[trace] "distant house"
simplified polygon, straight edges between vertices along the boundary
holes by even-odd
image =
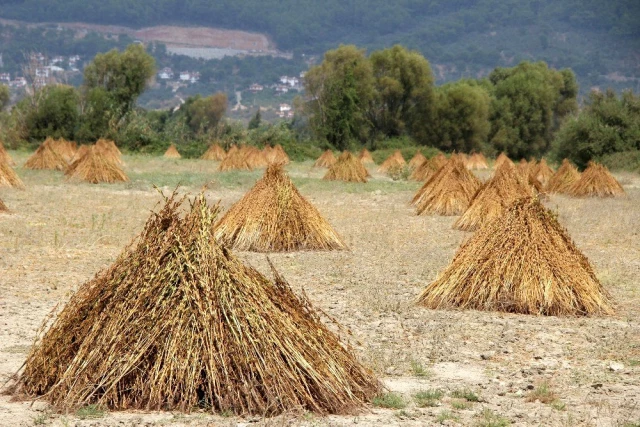
[[[15,87],[25,87],[27,84],[27,82],[25,78],[23,77],[16,77],[16,79],[10,82],[10,86]]]
[[[198,72],[194,72],[192,73],[191,74],[189,80],[191,83],[195,83],[199,81],[200,79],[200,73]]]
[[[36,78],[48,78],[50,74],[50,69],[47,67],[37,67],[35,72]]]
[[[249,91],[256,93],[262,91],[263,91],[264,87],[263,86],[256,83],[254,83],[249,87]]]
[[[46,86],[48,82],[46,77],[38,76],[34,79],[34,86],[37,87],[42,87]]]
[[[281,85],[276,85],[275,90],[277,94],[281,94],[288,93],[289,89],[287,86]]]
[[[191,79],[191,73],[187,71],[182,71],[184,72],[180,72],[179,79],[179,80],[184,81],[190,81]]]
[[[300,71],[299,78],[302,79],[305,77],[306,73],[306,71],[302,71],[301,73]]]
[[[282,112],[287,112],[291,111],[291,105],[284,103],[283,103],[279,105],[279,111]]]
[[[55,56],[50,60],[50,64],[52,65],[55,64],[59,64],[64,62],[65,60],[66,59],[62,56]]]
[[[8,84],[11,82],[11,78],[9,73],[0,73],[0,82]]]
[[[281,76],[280,79],[280,83],[284,85],[286,85],[290,87],[294,87],[298,86],[299,82],[298,78],[294,77],[285,76]]]
[[[174,74],[171,68],[167,67],[165,67],[158,73],[158,77],[161,79],[165,80],[169,79],[173,79],[174,75]]]
[[[61,67],[53,65],[49,65],[51,66],[43,67],[48,70],[52,73],[55,73],[64,72],[64,69]]]

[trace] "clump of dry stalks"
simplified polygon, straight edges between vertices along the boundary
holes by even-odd
[[[501,215],[485,225],[460,247],[450,265],[419,296],[417,303],[433,309],[454,307],[471,309],[541,315],[592,315],[612,313],[610,297],[597,279],[588,260],[576,247],[565,230],[551,213],[535,198],[527,197],[517,201]]]
[[[267,167],[269,163],[266,156],[263,151],[253,146],[246,146],[246,149],[243,151],[246,162],[251,169],[263,168]]]
[[[95,144],[96,149],[105,157],[110,160],[122,166],[124,163],[121,158],[122,154],[114,142],[114,141],[102,138],[100,138]]]
[[[549,180],[554,174],[553,170],[547,163],[545,158],[542,158],[535,168],[532,172],[533,176],[539,182],[543,188],[547,186]]]
[[[79,180],[95,184],[100,183],[104,183],[127,182],[128,178],[117,162],[110,157],[104,155],[102,150],[95,146],[91,146],[86,149],[85,154],[70,165],[65,172],[68,180]]]
[[[342,239],[322,216],[315,207],[302,196],[284,171],[282,165],[270,165],[264,175],[244,197],[230,208],[216,225],[215,236],[219,241],[238,250],[262,252],[285,252],[303,250],[342,250],[348,248]]]
[[[221,161],[225,158],[226,154],[224,150],[218,143],[211,144],[209,147],[201,157],[204,160]]]
[[[222,172],[232,170],[250,170],[252,169],[247,160],[243,152],[234,145],[228,151],[226,156],[220,163],[217,170]]]
[[[327,168],[331,166],[336,162],[336,158],[331,150],[327,150],[314,162],[314,167],[327,167]]]
[[[417,192],[412,201],[416,208],[417,215],[433,214],[442,215],[460,215],[467,209],[472,198],[481,185],[481,183],[466,167],[463,160],[458,156],[452,156],[446,165],[439,169]]]
[[[409,178],[415,181],[425,182],[439,169],[433,159],[427,159],[412,172]]]
[[[9,212],[9,210],[2,200],[0,198],[0,213],[5,213]]]
[[[604,165],[593,162],[589,162],[588,166],[582,173],[579,179],[570,186],[567,190],[567,194],[577,197],[612,197],[621,196],[626,193],[620,183],[615,179]]]
[[[511,163],[507,162],[503,162],[501,166],[496,170],[492,178],[483,184],[473,197],[468,208],[457,220],[454,224],[452,228],[468,231],[474,231],[486,223],[503,214],[504,210],[509,207],[518,199],[533,195],[531,187],[525,182],[521,178]]]
[[[436,169],[436,171],[445,165],[449,160],[443,153],[439,153],[431,159],[431,161]]]
[[[13,168],[6,162],[0,160],[0,187],[4,187],[21,189],[25,188],[24,184]]]
[[[174,144],[171,144],[168,148],[163,155],[164,158],[173,159],[179,159],[182,157],[181,156]]]
[[[92,404],[115,410],[162,410],[187,412],[199,408],[216,413],[268,416],[299,409],[321,413],[348,413],[360,409],[381,391],[381,385],[371,372],[357,361],[351,348],[321,322],[320,315],[305,297],[298,297],[275,271],[273,282],[254,269],[245,265],[226,248],[216,243],[211,234],[218,209],[209,207],[201,194],[184,216],[180,215],[182,202],[173,195],[158,213],[152,214],[137,240],[119,256],[113,265],[82,285],[35,344],[13,388],[15,396],[41,396],[61,412]]]
[[[276,144],[275,146],[267,150],[265,146],[266,154],[266,159],[269,164],[281,164],[285,165],[290,163],[290,159],[280,144]]]
[[[375,162],[370,152],[365,148],[363,148],[360,152],[358,156],[358,158],[361,162],[361,163],[365,165],[368,164],[375,164]]]
[[[502,164],[504,162],[510,162],[512,165],[513,163],[504,152],[501,152],[499,156],[497,158],[494,164],[494,169],[495,169],[499,168]]]
[[[427,159],[420,151],[416,151],[416,152],[409,162],[408,161],[408,166],[411,171],[414,171],[418,168],[425,162],[427,161]]]
[[[66,160],[58,152],[53,149],[52,145],[53,139],[48,137],[27,160],[24,165],[24,168],[38,170],[65,170],[67,166]]]
[[[516,165],[516,170],[520,177],[532,187],[536,194],[543,193],[543,187],[540,181],[535,176],[538,165],[535,159],[531,159],[529,163],[525,159],[521,159],[518,165]]]
[[[567,193],[570,186],[580,178],[580,172],[570,163],[568,159],[564,159],[560,167],[547,183],[545,190],[550,193]]]
[[[332,165],[324,176],[322,180],[340,180],[348,182],[358,182],[362,183],[367,182],[368,172],[361,161],[354,156],[351,152],[343,151],[338,158],[336,162]]]
[[[68,141],[62,138],[55,140],[51,140],[50,144],[52,149],[62,156],[67,163],[71,162],[76,152],[77,148],[77,143]]]
[[[467,169],[472,170],[481,170],[489,168],[488,163],[485,157],[482,153],[473,153],[469,158],[466,163]]]
[[[399,150],[395,150],[393,154],[390,156],[379,166],[378,171],[381,172],[389,172],[390,170],[400,168],[406,165],[406,162],[402,155],[402,154]]]
[[[15,162],[11,157],[5,148],[3,143],[0,139],[0,163],[6,163],[11,166],[15,166]]]

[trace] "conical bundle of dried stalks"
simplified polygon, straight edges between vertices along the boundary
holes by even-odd
[[[9,210],[1,199],[0,200],[0,213],[5,213],[9,212]]]
[[[95,152],[100,152],[103,157],[107,159],[113,163],[116,163],[111,156],[104,155],[104,151],[95,146],[81,145],[77,150],[71,162],[65,171],[65,176],[71,176],[75,170],[77,166],[81,163],[88,154],[91,149],[97,150]]]
[[[561,166],[553,176],[549,180],[546,186],[545,190],[550,193],[566,193],[572,184],[576,182],[580,177],[580,172],[570,163],[568,159],[564,159]]]
[[[466,167],[462,159],[456,156],[451,158],[446,165],[439,169],[417,192],[412,202],[416,207],[416,211],[417,215],[435,214],[449,216],[462,214],[468,207],[471,200],[476,192],[480,188],[481,183]]]
[[[266,168],[269,164],[267,160],[266,156],[263,151],[253,146],[248,146],[244,151],[245,160],[251,169]]]
[[[537,169],[537,163],[535,159],[533,159],[529,162],[522,158],[516,167],[516,171],[520,177],[532,187],[536,194],[543,193],[543,187],[542,185],[535,176],[535,172]]]
[[[481,170],[488,169],[488,164],[486,159],[484,155],[480,153],[473,153],[469,158],[466,163],[466,167],[470,170]]]
[[[235,153],[239,151],[239,150],[236,144],[232,144],[227,152],[227,156]]]
[[[95,143],[95,147],[102,155],[102,156],[118,164],[122,165],[123,163],[121,156],[122,154],[114,142],[114,141],[102,138],[101,138]]]
[[[217,170],[223,172],[223,171],[238,170],[252,170],[251,166],[247,162],[245,155],[245,151],[239,149],[234,145],[228,150],[227,154],[223,160],[219,163]]]
[[[7,163],[0,160],[0,187],[4,187],[21,189],[25,188],[24,184],[13,168]]]
[[[412,172],[410,176],[410,179],[415,181],[424,182],[426,181],[439,169],[433,159],[426,159],[423,163]]]
[[[354,156],[351,152],[343,151],[343,153],[339,156],[337,160],[329,169],[323,178],[323,180],[340,180],[350,182],[360,182],[362,183],[367,182],[368,172],[361,161]]]
[[[530,166],[526,159],[522,158],[516,166],[516,169],[519,174],[523,177],[530,173]],[[496,169],[499,167],[497,165]],[[506,162],[501,162],[504,163]]]
[[[216,413],[268,416],[299,409],[321,413],[346,413],[359,410],[381,390],[381,385],[371,372],[357,361],[351,348],[320,321],[321,312],[316,311],[305,297],[298,297],[277,273],[273,282],[251,267],[246,266],[227,249],[216,243],[211,234],[217,211],[208,206],[203,196],[199,197],[184,216],[180,216],[182,202],[171,196],[161,210],[151,216],[137,240],[118,257],[113,265],[80,287],[32,349],[15,386],[15,395],[41,396],[61,412],[92,404],[115,410],[158,410],[187,412],[199,408]]]
[[[268,161],[271,165],[273,163],[286,165],[290,163],[290,159],[280,144],[276,144],[271,150],[269,154]]]
[[[591,315],[612,313],[610,297],[597,279],[588,260],[574,244],[566,231],[555,218],[537,199],[529,197],[518,200],[501,215],[485,225],[460,247],[451,263],[434,282],[428,285],[418,299],[418,304],[437,309],[450,307],[540,315]]]
[[[233,205],[216,225],[215,236],[221,242],[238,250],[262,252],[285,252],[303,250],[338,250],[347,249],[344,242],[312,204],[301,195],[284,171],[282,165],[273,164],[268,167],[264,175],[242,199]]]
[[[181,158],[181,156],[174,144],[171,144],[164,154],[163,156],[164,158],[173,159],[177,159]]]
[[[67,163],[71,162],[76,152],[77,148],[77,143],[68,141],[63,138],[51,141],[51,148],[63,157]]]
[[[532,188],[519,176],[513,165],[508,162],[503,162],[501,166],[496,170],[492,178],[483,184],[474,196],[468,208],[458,219],[454,224],[452,228],[468,231],[474,231],[479,228],[484,224],[499,216],[517,200],[524,197],[533,196]]]
[[[76,162],[87,154],[89,150],[90,146],[84,144],[79,146],[71,160],[71,165]]]
[[[363,164],[375,164],[375,162],[370,152],[365,148],[363,148],[360,152],[358,156],[358,158],[361,162]]]
[[[402,155],[402,154],[399,150],[395,150],[393,154],[390,156],[379,166],[378,171],[381,172],[387,172],[393,169],[405,166],[406,162]]]
[[[504,162],[509,162],[513,164],[513,163],[504,152],[501,152],[494,164],[494,169],[495,169],[499,168],[502,164]]]
[[[431,161],[436,169],[436,171],[442,167],[447,163],[449,159],[442,153],[439,153],[431,159]]]
[[[67,166],[67,163],[61,155],[52,148],[51,144],[54,139],[47,138],[27,160],[24,165],[25,168],[37,170],[65,170]]]
[[[415,171],[418,168],[425,162],[427,161],[427,159],[420,151],[416,151],[415,155],[412,158],[409,162],[408,165],[411,171]]]
[[[331,166],[336,162],[336,158],[331,150],[326,150],[316,161],[314,164],[314,167],[327,167],[327,168]]]
[[[625,194],[624,190],[620,184],[611,174],[605,166],[594,162],[589,162],[588,166],[582,173],[579,179],[568,188],[567,194],[577,197],[610,197],[621,196]]]
[[[79,180],[95,184],[100,183],[128,182],[128,178],[119,165],[110,158],[103,156],[102,151],[94,146],[88,149],[87,153],[80,159],[69,167],[66,174],[68,180]]]
[[[533,175],[544,188],[550,179],[554,175],[554,171],[548,165],[544,157],[540,161],[532,172]]]
[[[201,157],[204,160],[221,161],[225,158],[226,154],[224,150],[218,143],[211,144],[209,147]]]
[[[5,148],[1,140],[0,141],[0,163],[4,162],[11,166],[15,166],[15,163]]]

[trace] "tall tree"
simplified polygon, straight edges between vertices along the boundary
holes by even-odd
[[[223,93],[218,93],[204,98],[197,96],[189,100],[185,105],[186,117],[187,123],[193,132],[198,134],[202,134],[212,130],[216,127],[225,114],[228,102],[227,95]]]
[[[9,104],[10,100],[10,91],[8,86],[0,84],[0,111],[2,110]]]
[[[79,94],[74,87],[63,85],[49,85],[38,90],[39,103],[33,104],[28,97],[20,101],[12,113],[16,119],[17,124],[21,128],[19,133],[22,138],[29,141],[41,141],[48,137],[73,139],[79,118]]]

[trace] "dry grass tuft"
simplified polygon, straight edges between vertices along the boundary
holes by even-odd
[[[67,162],[58,152],[53,149],[52,145],[53,139],[48,137],[27,160],[24,165],[24,168],[38,170],[65,170],[67,166]]]
[[[474,231],[479,228],[484,224],[503,214],[504,210],[509,207],[518,199],[524,197],[533,195],[531,187],[527,183],[522,180],[512,164],[508,162],[503,162],[501,166],[496,170],[494,176],[482,185],[473,198],[468,208],[453,225],[453,228],[468,231]]]
[[[545,190],[550,193],[566,193],[571,185],[577,181],[580,177],[580,172],[570,163],[568,159],[564,159],[560,167],[547,183]]]
[[[406,165],[406,162],[399,150],[395,150],[393,154],[386,159],[380,166],[378,169],[379,172],[388,172],[394,169],[400,168]]]
[[[415,155],[411,159],[408,164],[410,171],[414,171],[418,168],[425,162],[427,161],[427,159],[420,151],[416,151]]]
[[[119,165],[111,158],[103,155],[103,151],[93,145],[92,147],[88,148],[84,156],[71,164],[65,173],[68,180],[76,180],[83,181],[95,184],[100,183],[106,183],[127,182],[128,178]]]
[[[532,174],[537,181],[543,186],[541,187],[546,187],[549,181],[554,174],[553,169],[549,167],[545,159],[543,157],[540,162],[536,166],[534,170],[533,168]]]
[[[232,206],[216,225],[215,236],[221,242],[238,250],[265,252],[286,252],[302,250],[342,250],[348,248],[341,238],[321,215],[316,208],[301,195],[284,171],[282,165],[270,165],[264,175],[242,199]]]
[[[464,162],[459,156],[452,156],[452,158],[441,168],[421,187],[413,198],[412,202],[416,207],[416,213],[419,215],[431,214],[446,215],[460,215],[467,209],[471,200],[476,192],[480,188],[481,182],[470,171],[466,169]]]
[[[504,162],[510,162],[512,165],[513,163],[504,152],[501,152],[499,156],[497,158],[494,164],[494,169],[498,169],[502,164]]]
[[[335,163],[337,159],[336,158],[331,150],[326,150],[316,161],[314,164],[314,167],[327,167],[327,168],[331,166]]]
[[[340,180],[348,182],[360,182],[362,183],[367,182],[367,178],[369,174],[362,162],[351,153],[345,150],[338,158],[336,162],[329,169],[323,178],[323,180]]]
[[[519,200],[501,215],[482,227],[467,241],[459,249],[450,265],[419,296],[417,303],[434,309],[451,307],[541,315],[591,315],[612,313],[610,297],[598,281],[588,260],[576,247],[565,230],[558,222],[554,215],[535,198],[528,197]]]
[[[472,170],[483,170],[489,168],[487,160],[482,153],[473,153],[466,162],[467,169]]]
[[[365,148],[363,148],[360,152],[358,156],[358,158],[361,162],[363,164],[375,164],[375,162],[370,152]]]
[[[2,141],[0,139],[0,163],[6,163],[11,166],[15,166],[15,162],[11,157],[5,148]]]
[[[624,190],[618,181],[614,178],[606,167],[600,164],[593,162],[589,162],[587,169],[584,170],[579,179],[570,186],[567,190],[567,194],[577,197],[612,197],[621,196],[625,194]]]
[[[6,162],[0,161],[0,187],[4,187],[21,189],[25,188],[24,184],[13,168]]]
[[[204,160],[221,161],[225,158],[226,154],[224,150],[218,143],[211,144],[209,147],[201,157]]]
[[[177,159],[181,158],[181,156],[174,144],[171,144],[164,154],[163,155],[164,158],[173,159]]]
[[[273,269],[275,280],[271,281],[253,268],[246,266],[227,249],[217,244],[211,234],[218,209],[208,207],[202,194],[181,218],[182,204],[173,195],[158,213],[152,214],[137,240],[118,257],[115,263],[79,288],[45,333],[41,334],[18,377],[14,393],[18,396],[39,396],[63,413],[88,405],[118,410],[159,410],[188,412],[199,408],[216,413],[269,416],[300,409],[324,414],[360,411],[382,388],[372,372],[357,361],[351,349],[320,321],[320,313],[312,307],[306,296],[298,297]]]

